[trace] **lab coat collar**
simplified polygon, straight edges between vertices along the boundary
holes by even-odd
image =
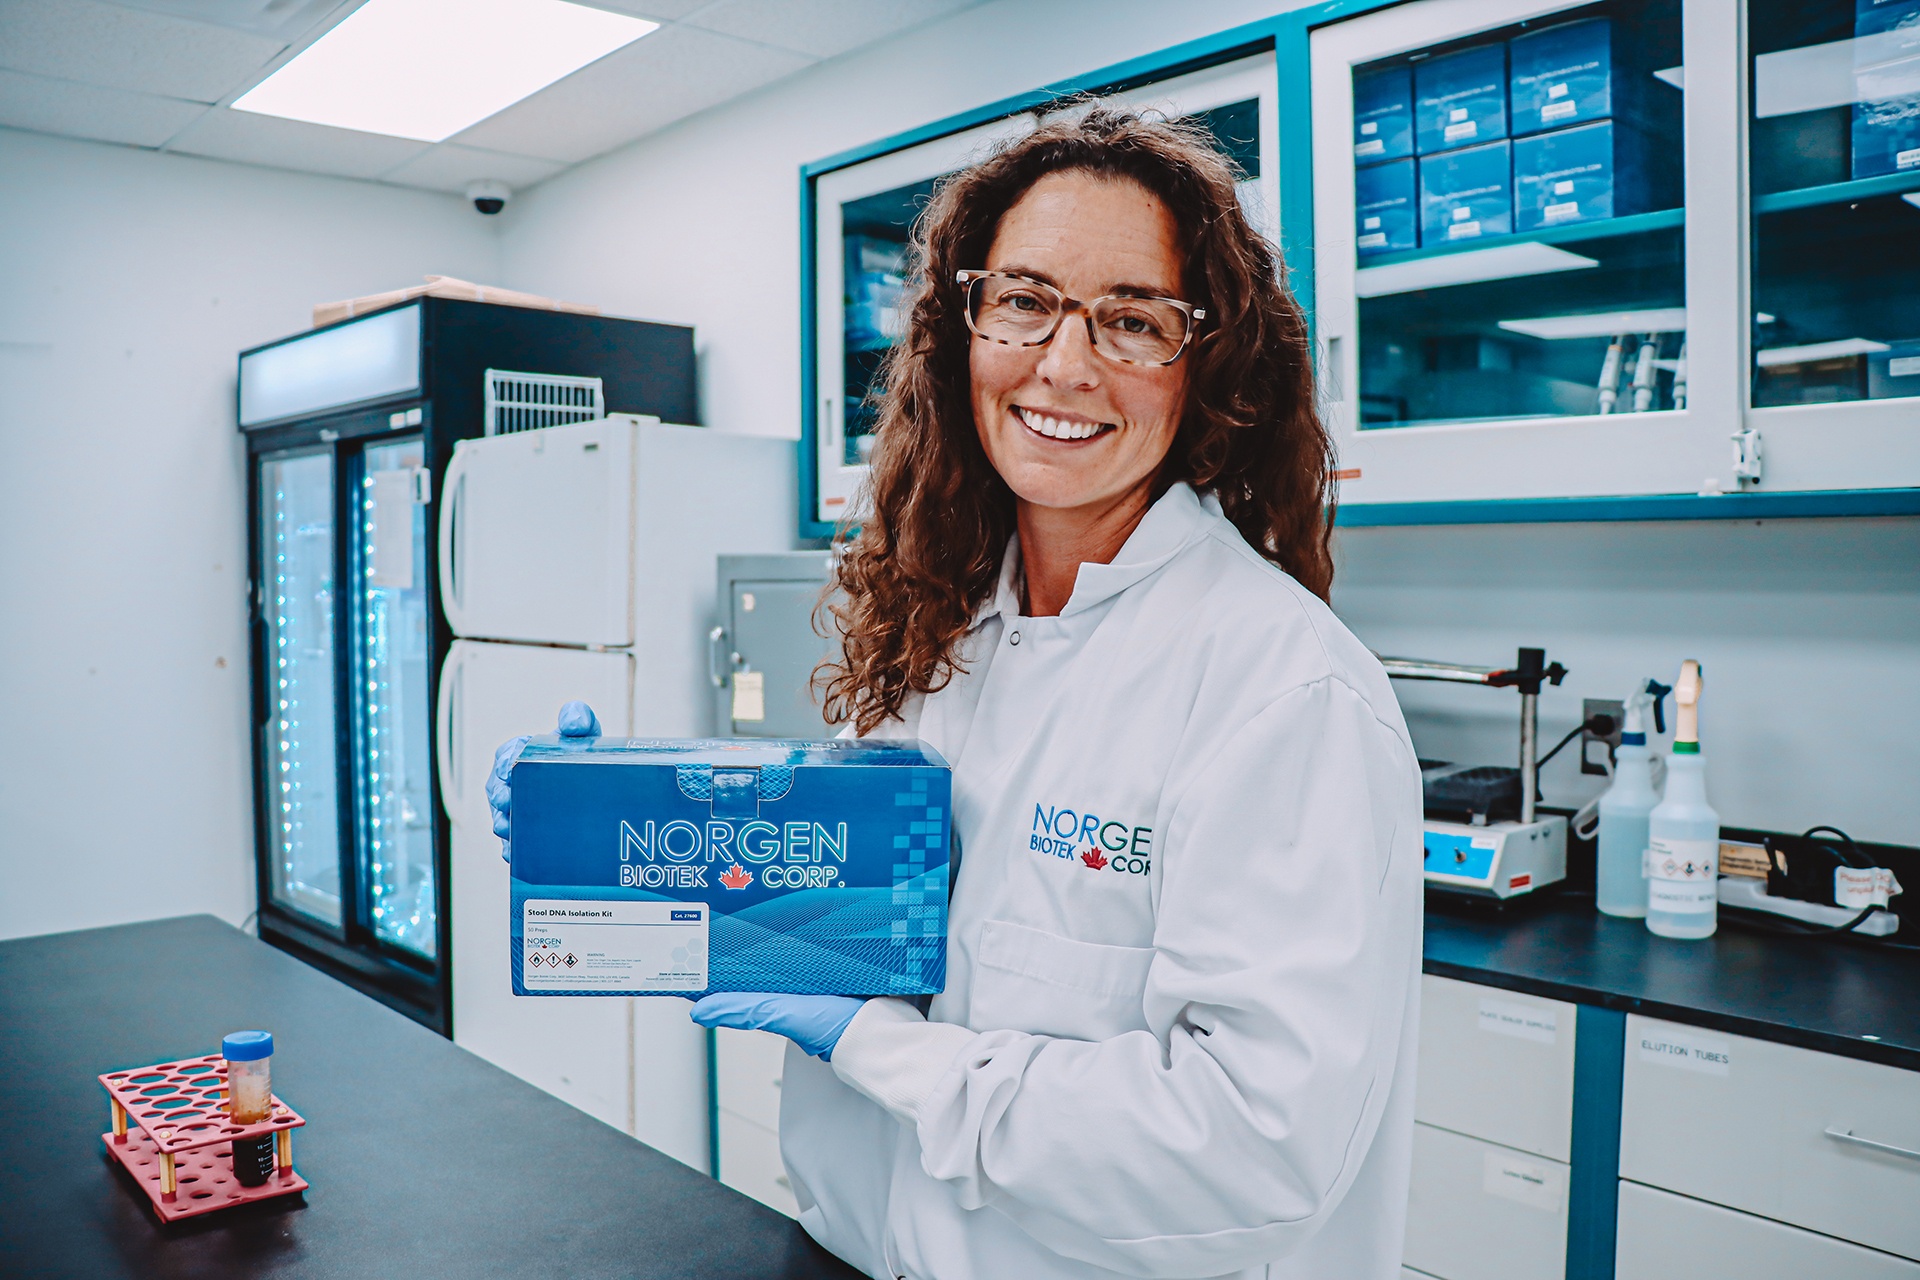
[[[1203,534],[1209,522],[1223,518],[1217,499],[1212,494],[1202,498],[1185,481],[1176,483],[1152,505],[1110,564],[1083,563],[1077,572],[1074,589],[1060,616],[1069,617],[1097,606],[1152,575]],[[1010,619],[1021,616],[1021,556],[1017,533],[1009,541],[994,594],[976,615],[975,626],[997,615]]]

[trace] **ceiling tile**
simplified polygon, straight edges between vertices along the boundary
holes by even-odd
[[[424,143],[219,108],[208,112],[168,145],[170,151],[272,167],[358,178],[373,178],[392,170],[428,148]]]
[[[745,42],[685,26],[670,26],[638,41],[456,136],[458,143],[573,163],[597,155],[677,120],[811,65],[812,60],[802,55]]]
[[[472,182],[489,179],[500,181],[515,189],[531,186],[559,172],[563,165],[557,162],[482,150],[443,142],[382,176],[383,181],[441,191],[462,192]]]
[[[122,6],[182,17],[223,27],[291,40],[303,34],[336,10],[353,10],[365,0],[112,0]]]
[[[688,18],[689,25],[825,59],[975,5],[980,0],[818,0],[798,5],[789,0],[722,0]]]
[[[100,141],[157,148],[210,108],[201,104],[0,70],[0,126]]]
[[[0,5],[0,68],[210,104],[242,86],[285,47],[283,41],[88,0],[8,0]]]
[[[714,2],[711,0],[575,0],[592,7],[660,21],[676,21]]]

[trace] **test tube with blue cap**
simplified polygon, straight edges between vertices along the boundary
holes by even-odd
[[[232,1033],[223,1038],[222,1053],[227,1063],[228,1109],[232,1124],[249,1125],[264,1122],[272,1115],[271,1060],[274,1049],[272,1034],[264,1031],[251,1030]],[[236,1179],[243,1186],[261,1186],[276,1169],[276,1135],[270,1134],[255,1138],[237,1139],[231,1143],[232,1161]]]

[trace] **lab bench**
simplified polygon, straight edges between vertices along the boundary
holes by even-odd
[[[198,916],[0,942],[0,1131],[9,1135],[0,1170],[0,1273],[23,1276],[493,1276],[644,1277],[836,1280],[858,1274],[813,1244],[798,1225],[487,1063],[375,1001],[210,917]],[[308,1120],[294,1140],[293,1164],[312,1186],[303,1196],[228,1210],[167,1227],[102,1149],[109,1111],[96,1074],[211,1051],[226,1032],[255,1026],[275,1032],[274,1090]]]
[[[1606,918],[1572,895],[1497,915],[1430,907],[1427,917],[1414,1169],[1405,1258],[1408,1276],[1456,1280],[1587,1280],[1677,1272],[1701,1280],[1820,1276],[1920,1278],[1920,1086],[1920,957],[1851,944],[1763,937],[1727,927],[1701,943],[1658,939],[1637,921]]]

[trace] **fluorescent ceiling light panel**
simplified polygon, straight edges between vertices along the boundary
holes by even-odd
[[[1586,339],[1609,337],[1624,333],[1668,333],[1686,331],[1686,308],[1666,308],[1498,321],[1498,328],[1545,340]]]
[[[358,131],[430,142],[442,141],[658,28],[656,23],[560,0],[370,0],[363,6],[233,104],[235,109]]]
[[[1890,347],[1887,343],[1861,338],[1849,338],[1828,342],[1760,349],[1756,354],[1756,363],[1763,368],[1804,363],[1887,351]]]
[[[1525,242],[1358,269],[1354,274],[1357,295],[1366,298],[1469,283],[1598,267],[1599,261],[1537,242]]]

